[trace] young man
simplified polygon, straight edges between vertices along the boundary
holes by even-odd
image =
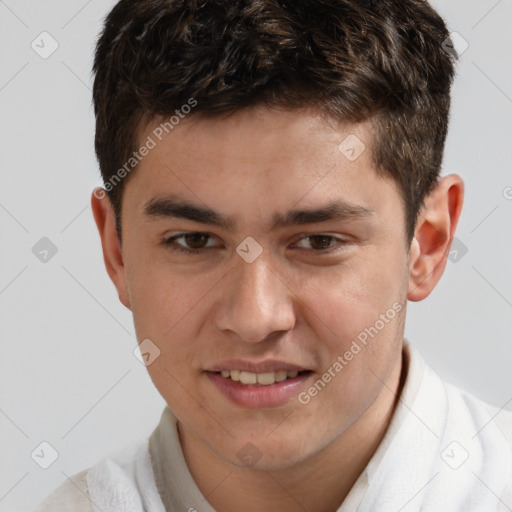
[[[106,267],[123,304],[133,312],[136,332],[151,378],[168,405],[149,440],[99,462],[60,487],[40,506],[41,511],[300,511],[512,511],[512,416],[442,382],[403,337],[407,302],[427,298],[442,275],[463,202],[463,182],[456,174],[439,178],[448,120],[454,55],[444,49],[450,37],[442,20],[424,0],[331,1],[253,0],[121,0],[109,14],[96,51],[94,97],[97,124],[96,149],[106,188],[93,191],[92,206],[101,238]]]

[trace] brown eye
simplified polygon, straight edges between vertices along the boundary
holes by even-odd
[[[190,254],[198,254],[208,249],[212,248],[212,245],[207,243],[213,240],[210,234],[198,232],[186,232],[163,240],[164,245],[172,250]]]
[[[321,250],[323,249],[327,249],[332,246],[331,241],[334,240],[332,236],[324,235],[312,235],[307,237],[309,240],[313,249],[317,249]]]
[[[206,246],[207,240],[208,242],[209,235],[202,233],[189,233],[184,235],[184,239],[188,247],[192,249],[200,249]]]
[[[317,233],[319,234],[303,235],[302,238],[294,245],[303,250],[305,249],[311,253],[315,253],[319,255],[323,254],[327,255],[337,253],[342,251],[348,247],[350,243],[346,238],[323,233]]]
[[[306,235],[301,239],[298,245],[304,248],[310,249],[318,252],[327,250],[336,245],[336,242],[342,242],[342,240],[336,238],[330,235],[322,234]],[[310,247],[307,247],[302,243],[305,242]]]

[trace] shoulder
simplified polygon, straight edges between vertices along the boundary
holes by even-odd
[[[512,411],[505,409],[505,406],[499,407],[486,402],[468,392],[453,385],[445,383],[448,394],[451,398],[455,397],[462,403],[473,423],[476,430],[474,436],[480,436],[485,432],[492,432],[494,437],[503,445],[507,446],[512,453]]]
[[[512,411],[506,410],[504,408],[500,408],[489,406],[493,413],[493,417],[492,421],[496,424],[497,428],[503,436],[505,449],[510,455],[510,469],[508,475],[508,484],[505,489],[503,496],[503,501],[512,506]],[[507,506],[506,510],[510,510]]]
[[[138,512],[144,510],[144,500],[147,493],[154,489],[151,485],[152,473],[149,456],[148,443],[147,440],[131,444],[103,458],[91,467],[84,470],[67,479],[44,500],[34,512],[64,512],[70,510],[74,512],[94,512],[98,510],[130,510],[130,512]]]
[[[429,504],[437,504],[427,510],[477,510],[460,504],[479,504],[478,510],[502,510],[498,507],[512,505],[512,412],[490,404],[441,378],[433,368],[426,364],[414,348],[408,346],[410,358],[409,370],[402,398],[408,406],[399,410],[403,413],[403,421],[392,454],[408,463],[411,468],[416,467],[410,475],[414,477],[421,475],[420,481],[436,477],[428,487],[425,497]],[[418,454],[428,470],[424,470],[417,464]],[[410,452],[417,455],[411,458],[406,454]]]
[[[478,439],[500,447],[506,451],[512,453],[512,411],[506,410],[504,406],[500,408],[484,401],[467,391],[451,383],[438,375],[436,371],[424,361],[418,351],[406,341],[405,348],[408,354],[410,371],[413,382],[413,392],[409,394],[408,403],[420,398],[425,402],[431,402],[431,411],[442,413],[446,418],[446,426],[452,433],[462,436],[470,434],[472,439]]]
[[[469,458],[480,459],[479,470],[474,472],[478,475],[488,475],[487,480],[494,472],[500,476],[494,478],[496,482],[494,492],[500,496],[502,503],[512,504],[512,412],[504,408],[490,404],[455,386],[446,383],[447,391],[451,408],[455,411],[465,409],[466,425],[470,425],[470,430],[465,432],[473,435],[466,437],[466,446]],[[449,414],[449,422],[458,423],[461,418],[456,414]],[[460,424],[452,432],[461,431]],[[462,405],[453,407],[458,402]]]
[[[34,512],[62,512],[68,510],[73,510],[73,512],[93,512],[93,507],[89,497],[87,482],[87,474],[90,469],[86,469],[72,476],[51,493],[38,507]]]

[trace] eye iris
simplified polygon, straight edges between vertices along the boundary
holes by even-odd
[[[332,237],[323,235],[314,235],[309,237],[311,244],[313,248],[318,248],[322,249],[323,248],[327,248],[330,246],[329,243]],[[322,247],[315,247],[315,241],[320,241],[320,246]]]
[[[203,233],[190,233],[185,235],[185,238],[187,245],[191,248],[197,249],[202,248],[206,245],[207,239],[207,235]]]

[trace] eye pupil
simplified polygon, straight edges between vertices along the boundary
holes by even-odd
[[[203,233],[190,233],[186,235],[185,236],[187,244],[188,245],[192,248],[201,248],[205,245],[207,240],[206,239],[208,235],[207,235]]]
[[[329,241],[330,241],[332,237],[324,235],[313,235],[309,237],[312,242],[316,241],[320,241],[320,248],[324,248],[329,247]],[[317,245],[314,243],[312,243],[312,247],[313,246]]]

